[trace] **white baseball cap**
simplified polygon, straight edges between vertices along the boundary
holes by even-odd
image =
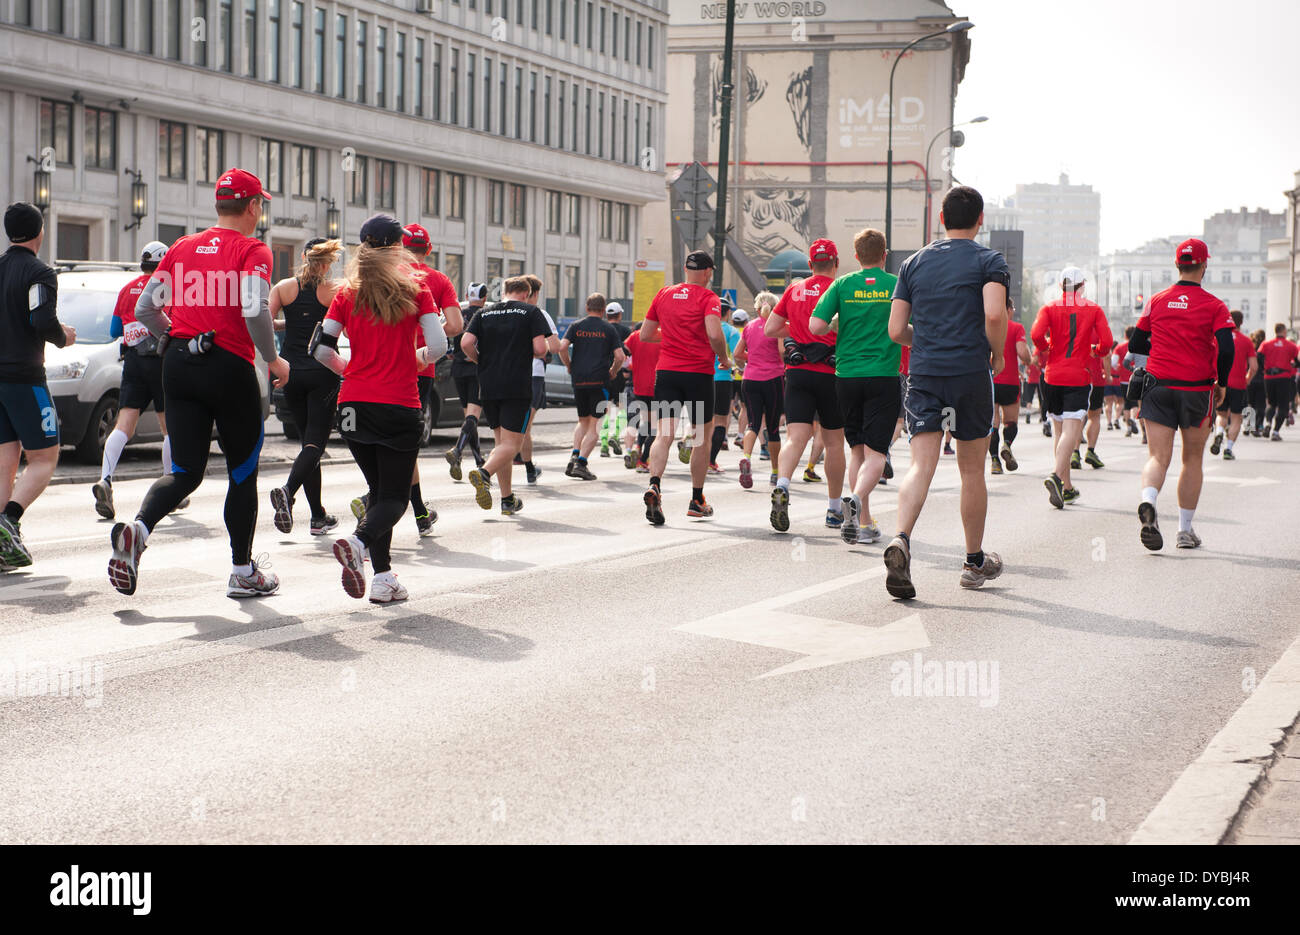
[[[142,253],[141,262],[156,263],[160,262],[165,255],[168,249],[167,245],[159,241],[151,241],[144,246]]]
[[[745,310],[741,309],[737,309],[732,314],[730,319],[732,324],[744,324],[748,322],[749,316]]]
[[[606,305],[606,315],[622,315],[624,311],[620,303],[616,302],[611,302]]]
[[[1074,266],[1069,266],[1064,269],[1061,274],[1061,280],[1063,284],[1076,285],[1083,284],[1086,280],[1085,273],[1081,268]]]

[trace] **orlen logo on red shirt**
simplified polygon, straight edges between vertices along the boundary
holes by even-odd
[[[1168,308],[1186,309],[1190,306],[1186,295],[1180,295],[1177,300],[1170,300],[1167,304]]]
[[[690,298],[690,294],[689,290],[683,289],[672,295],[673,299],[686,299]]]
[[[195,252],[199,254],[217,254],[219,249],[220,236],[214,236],[207,246],[199,246],[195,248]]]

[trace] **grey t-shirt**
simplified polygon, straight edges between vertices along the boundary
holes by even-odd
[[[922,375],[949,376],[988,371],[990,350],[985,329],[985,316],[982,287],[989,282],[1009,283],[1009,267],[1000,253],[971,240],[955,239],[933,242],[907,259],[900,269],[893,298],[910,302],[914,333],[908,373]]]

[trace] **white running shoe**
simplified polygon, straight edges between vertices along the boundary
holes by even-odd
[[[269,557],[264,553],[251,562],[252,572],[248,576],[232,571],[228,581],[227,597],[244,597],[267,596],[276,593],[280,584],[278,576],[265,570],[270,567]]]
[[[365,547],[359,539],[351,535],[336,540],[333,546],[333,553],[342,566],[342,584],[345,591],[350,597],[361,599],[365,594],[366,585],[365,576]]]
[[[392,571],[376,574],[372,580],[369,597],[370,603],[383,604],[408,600],[409,594]]]
[[[873,521],[868,524],[860,526],[857,537],[857,544],[871,544],[879,541],[883,537],[877,522]]]

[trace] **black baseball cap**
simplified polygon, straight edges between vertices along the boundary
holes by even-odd
[[[316,246],[327,242],[327,238],[321,237],[316,237],[307,241],[303,249],[304,255],[308,253]]]
[[[374,215],[362,224],[360,231],[360,239],[363,244],[373,247],[384,247],[396,245],[402,243],[403,231],[402,225],[392,216],[385,214]]]
[[[714,262],[712,257],[707,251],[701,250],[697,250],[692,252],[686,257],[685,268],[689,270],[705,270],[714,268]]]
[[[43,229],[43,215],[37,207],[31,203],[19,202],[8,205],[4,215],[4,226],[6,235],[12,243],[24,243],[37,237]]]

